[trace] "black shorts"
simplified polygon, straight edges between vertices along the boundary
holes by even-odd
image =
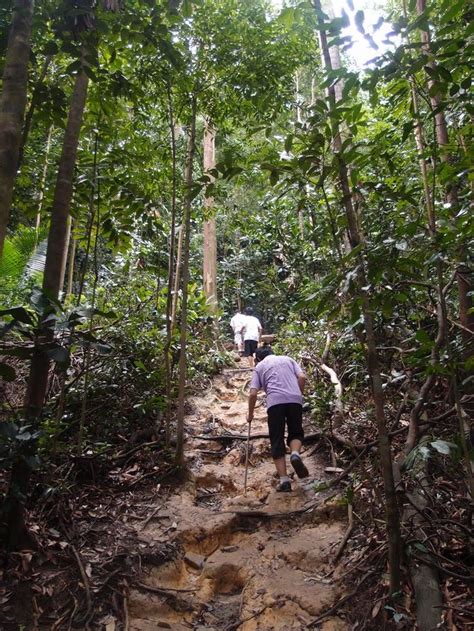
[[[303,442],[304,436],[304,432],[302,426],[302,405],[297,403],[287,403],[272,406],[267,410],[268,418],[268,424],[272,457],[276,459],[286,455],[286,450],[284,437],[285,433],[285,424],[288,429],[287,445],[289,445],[292,440],[297,439]]]
[[[246,357],[253,356],[258,346],[258,342],[254,340],[245,340],[244,343],[244,356]]]

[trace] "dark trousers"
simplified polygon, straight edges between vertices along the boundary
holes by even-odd
[[[286,443],[290,445],[291,441],[295,439],[303,441],[304,437],[304,432],[302,426],[302,405],[297,403],[286,403],[272,406],[267,410],[268,418],[268,424],[272,457],[278,459],[286,454],[285,439],[285,425],[288,429],[288,435]]]

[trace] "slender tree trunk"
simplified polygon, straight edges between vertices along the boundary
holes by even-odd
[[[183,240],[184,232],[184,224],[181,224],[178,230],[178,237],[176,261],[175,270],[173,294],[172,298],[171,319],[170,325],[172,333],[176,323],[177,310],[179,294],[180,281],[181,277],[182,259]]]
[[[459,315],[461,324],[466,328],[474,332],[474,318],[472,293],[474,289],[474,273],[462,260],[467,258],[464,244],[460,245],[459,252],[461,260],[457,270],[457,279],[459,298]],[[441,102],[441,96],[435,92],[430,98],[431,107],[434,113],[436,139],[439,149],[440,157],[443,162],[450,164],[453,160],[449,145],[449,133],[445,115],[443,111],[437,111]],[[453,207],[457,202],[457,187],[455,182],[450,182],[446,189],[446,201]],[[432,55],[430,30],[421,30],[421,38],[424,45],[424,50],[428,55]],[[466,347],[464,353],[466,360],[472,353],[473,338],[464,331],[462,336]],[[419,16],[426,10],[426,0],[417,0],[416,8]],[[435,84],[427,73],[427,82],[429,89]],[[427,64],[434,69],[435,65],[433,60]]]
[[[183,228],[185,233],[183,251],[182,278],[182,304],[180,316],[180,346],[178,400],[176,460],[179,465],[183,464],[184,458],[184,413],[185,393],[187,374],[187,356],[186,352],[187,338],[187,317],[190,243],[192,194],[191,189],[193,181],[193,164],[196,142],[196,110],[197,104],[196,95],[192,95],[192,103],[191,124],[189,132],[185,171],[186,197],[183,216]]]
[[[79,71],[75,83],[59,166],[58,174],[51,211],[51,224],[49,234],[43,286],[44,290],[49,291],[53,296],[58,297],[64,280],[65,258],[64,254],[67,248],[68,224],[71,202],[73,193],[74,175],[80,134],[87,97],[88,83],[88,78],[84,71]]]
[[[214,313],[217,309],[217,249],[216,220],[213,215],[204,221],[203,232],[203,289],[209,304]],[[205,174],[215,167],[215,129],[209,119],[206,117],[203,142],[203,167]],[[214,202],[212,197],[206,197],[204,200],[204,211],[206,216],[212,213]],[[211,176],[211,182],[214,178]]]
[[[414,80],[410,77],[411,98],[415,121],[414,131],[416,144],[419,155],[419,163],[425,201],[428,229],[433,249],[433,253],[437,253],[437,225],[433,193],[430,186],[428,168],[424,155],[426,146],[423,127],[419,113],[418,99]],[[437,257],[436,265],[437,283],[437,313],[438,329],[436,338],[431,351],[430,363],[434,367],[439,360],[439,351],[445,342],[447,327],[447,311],[443,288],[443,264],[440,257]],[[410,416],[410,424],[405,446],[406,453],[412,450],[416,444],[418,436],[418,426],[419,416],[428,395],[436,380],[435,374],[433,373],[427,376],[421,389],[420,394]],[[406,9],[404,4],[405,16]]]
[[[170,440],[171,406],[171,386],[172,378],[171,355],[171,344],[174,325],[173,308],[173,278],[175,271],[175,258],[177,195],[177,167],[176,144],[176,128],[174,116],[174,111],[171,87],[168,82],[167,89],[170,135],[170,139],[172,162],[172,184],[171,217],[170,244],[169,255],[166,309],[166,339],[165,350],[166,394],[165,442],[167,446]]]
[[[64,137],[52,207],[50,227],[43,283],[43,289],[53,297],[57,299],[63,284],[67,249],[70,205],[73,193],[73,181],[80,133],[87,96],[88,76],[81,70],[77,75],[71,101],[70,109]],[[26,397],[26,406],[30,415],[37,415],[43,406],[47,389],[49,366],[49,359],[42,350],[41,343],[33,355]]]
[[[29,108],[26,113],[20,144],[17,170],[19,170],[23,162],[25,149],[27,144],[32,121],[39,99],[39,92],[40,88],[43,84],[52,61],[52,56],[48,55],[45,59],[44,63],[34,89]]]
[[[390,579],[390,594],[400,590],[400,566],[402,545],[401,544],[400,520],[393,473],[391,447],[385,420],[383,387],[374,331],[373,315],[369,296],[365,288],[367,284],[364,256],[359,254],[359,265],[358,292],[362,302],[362,307],[366,336],[366,354],[376,418],[380,461],[385,493],[386,528],[387,532]],[[336,108],[336,93],[333,85],[328,90],[328,103],[333,133],[333,141],[338,163],[339,178],[349,231],[350,244],[353,249],[361,245],[363,241],[356,212],[353,205],[351,190],[349,184],[347,166],[341,155],[341,136],[335,112]],[[320,44],[326,71],[330,72],[332,68],[326,32],[321,15],[321,0],[314,0],[314,6],[318,15]]]
[[[46,146],[44,164],[40,184],[38,199],[38,206],[36,216],[35,226],[36,234],[36,243],[38,242],[40,226],[41,224],[41,215],[43,206],[45,190],[49,164],[49,157],[51,146],[52,136],[53,130],[53,126],[51,125],[48,131]]]
[[[75,264],[75,258],[77,243],[76,239],[73,237],[71,241],[71,244],[69,256],[69,262],[67,282],[66,291],[66,297],[70,297],[73,292],[73,287]],[[73,227],[70,229],[73,230]]]
[[[2,89],[0,100],[0,259],[3,252],[3,248],[13,195],[13,189],[16,176],[21,134],[27,99],[28,64],[30,55],[32,24],[34,0],[15,0],[13,6],[13,17],[8,40],[4,66]]]
[[[300,100],[300,93],[299,74],[298,69],[295,73],[295,107],[296,123],[302,123],[301,105]]]

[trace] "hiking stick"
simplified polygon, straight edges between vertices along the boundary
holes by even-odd
[[[249,454],[250,438],[251,424],[249,421],[248,426],[248,432],[246,450],[246,459],[245,468],[244,489],[244,496],[246,496],[247,492],[247,482],[248,472]]]

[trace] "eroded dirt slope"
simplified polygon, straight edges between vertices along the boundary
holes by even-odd
[[[324,479],[324,464],[313,447],[309,446],[303,454],[311,476],[303,481],[292,479],[293,491],[290,495],[276,493],[277,480],[270,456],[268,439],[252,439],[247,493],[244,497],[245,441],[202,439],[225,433],[246,435],[247,390],[252,371],[227,371],[215,379],[210,390],[187,401],[191,412],[186,419],[186,451],[190,474],[188,482],[175,493],[169,496],[141,530],[140,537],[156,543],[173,541],[176,545],[175,557],[163,564],[149,565],[145,568],[144,586],[132,592],[129,602],[129,630],[134,631],[150,631],[166,628],[178,631],[182,629],[240,631],[302,629],[340,597],[339,589],[326,575],[331,568],[331,559],[344,531],[344,508],[323,494],[315,494],[315,484]],[[262,398],[252,426],[252,435],[267,432],[265,406]],[[334,618],[325,621],[319,628],[328,631],[341,631],[348,628],[342,620]]]

